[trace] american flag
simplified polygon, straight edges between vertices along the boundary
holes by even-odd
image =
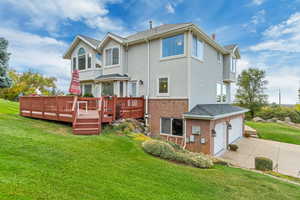
[[[74,72],[73,70],[71,84],[69,90],[70,93],[76,95],[80,95],[81,93],[80,87],[79,76],[79,72],[80,71],[76,70]]]

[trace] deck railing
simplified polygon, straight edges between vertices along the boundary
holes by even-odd
[[[20,115],[29,117],[45,119],[61,121],[70,122],[74,122],[76,119],[78,110],[84,110],[84,109],[97,111],[102,122],[111,122],[117,119],[122,118],[144,118],[144,98],[140,97],[112,97],[90,98],[83,97],[65,96],[55,96],[51,97],[41,96],[25,96],[20,98]]]

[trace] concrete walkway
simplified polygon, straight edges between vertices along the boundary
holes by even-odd
[[[296,177],[300,177],[300,145],[296,145],[292,144],[278,142],[266,140],[253,138],[243,138],[236,142],[239,147],[238,152],[229,151],[225,152],[221,157],[232,162],[234,164],[241,167],[253,169],[254,167],[254,158],[258,156],[266,157],[272,159],[274,166],[278,163],[278,172],[284,174]],[[277,172],[277,169],[273,170]]]

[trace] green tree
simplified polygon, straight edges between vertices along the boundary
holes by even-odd
[[[30,71],[22,73],[18,73],[15,71],[9,71],[9,75],[12,79],[12,86],[9,88],[2,89],[0,93],[0,97],[11,100],[17,100],[20,95],[38,94],[47,95],[53,95],[57,94],[56,86],[55,81],[56,83],[56,78],[52,77],[46,77],[38,73]]]
[[[236,95],[236,99],[238,104],[249,109],[250,109],[250,113],[252,118],[255,116],[256,112],[258,112],[261,108],[262,107],[267,104],[267,96],[265,93],[267,82],[265,79],[265,71],[254,68],[250,68],[246,70],[243,70],[241,74],[238,77],[237,85],[238,87]]]
[[[8,42],[8,41],[3,38],[0,37],[0,88],[6,88],[10,87],[11,83],[11,79],[7,76],[8,65],[9,57],[10,54],[7,52]]]

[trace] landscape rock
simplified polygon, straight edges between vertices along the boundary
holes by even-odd
[[[275,122],[279,119],[275,117],[271,119],[273,120],[271,121]]]
[[[291,118],[289,117],[285,117],[284,121],[287,122],[291,122]]]
[[[267,122],[271,123],[275,121],[272,119],[267,119],[266,122]]]
[[[252,119],[254,120],[252,121],[257,122],[264,122],[265,120],[259,117],[256,117]]]

